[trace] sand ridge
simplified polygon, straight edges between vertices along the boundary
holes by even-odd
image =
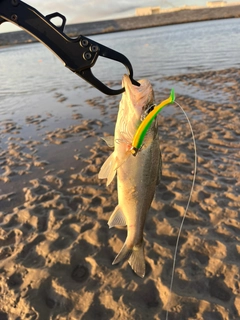
[[[169,289],[176,239],[191,187],[194,167],[194,150],[188,125],[184,116],[177,107],[171,106],[159,114],[159,131],[163,163],[163,177],[158,187],[145,226],[146,277],[142,280],[133,273],[127,263],[111,266],[112,261],[121,248],[126,236],[125,228],[108,228],[107,222],[117,203],[116,180],[108,187],[97,176],[101,166],[111,151],[100,138],[113,133],[120,97],[94,97],[84,102],[87,112],[93,108],[99,116],[89,117],[77,105],[69,104],[69,97],[64,93],[52,92],[54,98],[68,110],[67,125],[53,128],[49,125],[55,116],[51,114],[45,115],[29,114],[22,125],[10,118],[0,122],[1,137],[0,158],[0,294],[1,298],[0,317],[9,319],[165,319],[167,307],[169,311],[169,319],[240,319],[240,292],[239,263],[240,251],[239,190],[240,186],[239,155],[240,136],[239,121],[239,70],[229,69],[220,71],[181,75],[163,78],[153,81],[156,101],[162,101],[169,93],[170,88],[176,86],[176,99],[188,114],[191,120],[197,144],[198,162],[196,185],[180,238],[172,295],[169,301]],[[25,131],[27,124],[40,135],[26,138]]]

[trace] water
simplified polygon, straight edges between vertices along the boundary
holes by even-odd
[[[147,77],[152,81],[164,76],[211,70],[217,70],[231,67],[240,68],[240,44],[239,40],[240,30],[239,18],[213,21],[176,25],[93,36],[91,38],[124,54],[131,61],[136,79]],[[0,50],[0,81],[1,85],[0,98],[0,114],[25,109],[26,102],[32,99],[33,104],[41,95],[54,90],[70,90],[77,86],[79,91],[79,99],[86,98],[94,92],[99,93],[88,84],[64,67],[61,61],[40,43],[2,48]],[[104,82],[113,81],[118,81],[120,86],[122,74],[127,71],[121,64],[103,58],[98,60],[92,71],[100,79]]]
[[[227,20],[220,20],[169,26],[145,29],[135,31],[123,32],[112,35],[103,35],[95,37],[96,41],[100,41],[107,46],[111,46],[118,50],[127,56],[130,60],[137,78],[164,75],[173,75],[191,72],[222,69],[230,67],[240,67],[240,45],[239,41],[240,29],[239,19],[229,19]]]

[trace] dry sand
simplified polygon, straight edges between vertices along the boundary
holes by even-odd
[[[66,107],[68,114],[65,127],[52,129],[48,123],[54,116],[50,114],[29,114],[22,125],[10,118],[0,121],[1,138],[0,161],[0,319],[143,319],[165,319],[168,308],[169,320],[182,319],[226,320],[240,319],[240,219],[239,215],[240,163],[240,107],[239,102],[240,70],[231,69],[216,72],[206,72],[158,79],[154,82],[157,102],[168,96],[171,88],[176,87],[176,99],[183,107],[190,117],[197,142],[198,160],[197,178],[192,199],[180,239],[172,296],[169,291],[176,240],[190,191],[194,166],[194,151],[189,128],[186,120],[177,107],[167,107],[159,117],[159,130],[163,160],[163,176],[145,224],[145,248],[147,271],[144,280],[135,275],[127,264],[111,266],[112,261],[121,248],[126,236],[126,229],[108,229],[107,222],[117,202],[116,180],[108,187],[97,176],[99,169],[111,151],[99,137],[113,133],[120,97],[96,97],[84,102],[86,109],[96,109],[99,115],[91,119],[81,114],[77,105],[69,105],[67,95],[52,92],[55,98]],[[28,140],[25,134],[28,129],[42,134]],[[165,89],[160,86],[164,81]]]

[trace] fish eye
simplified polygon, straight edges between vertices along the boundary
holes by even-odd
[[[153,105],[152,105],[146,110],[148,115],[155,107],[154,103]]]

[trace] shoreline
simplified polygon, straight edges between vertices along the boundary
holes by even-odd
[[[68,37],[76,37],[81,34],[87,36],[100,34],[118,32],[162,26],[205,21],[224,19],[239,18],[240,16],[240,5],[235,6],[227,6],[215,8],[180,9],[178,10],[160,13],[149,16],[140,16],[125,18],[100,21],[91,22],[66,25],[64,32],[66,33]],[[0,34],[0,47],[37,42],[37,40],[26,32],[24,31],[17,31]]]

